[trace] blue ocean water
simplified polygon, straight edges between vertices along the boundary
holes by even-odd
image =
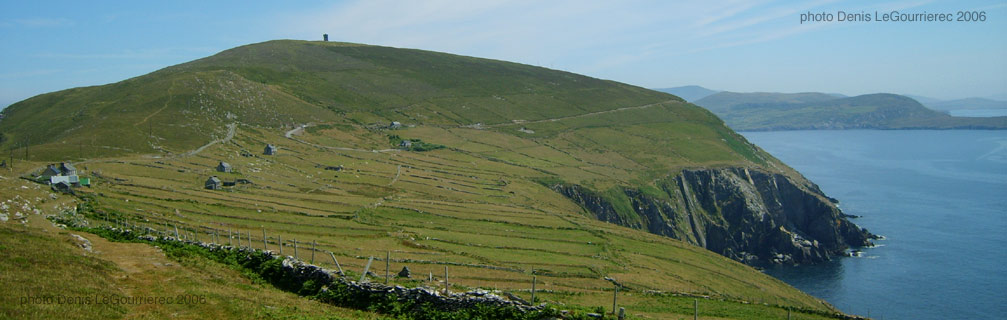
[[[916,131],[849,130],[833,131],[745,132],[745,137],[794,168],[821,187],[826,194],[840,200],[840,207],[848,214],[861,215],[854,222],[887,239],[876,241],[877,247],[865,249],[862,257],[842,258],[821,265],[771,268],[766,273],[829,302],[844,312],[881,319],[1007,319],[1007,131]]]

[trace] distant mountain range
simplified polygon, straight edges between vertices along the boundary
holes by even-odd
[[[1007,129],[1007,117],[993,117],[979,118],[951,116],[945,113],[926,108],[918,101],[906,96],[884,93],[845,97],[822,93],[750,93],[718,92],[692,102],[708,109],[723,119],[727,125],[736,130],[766,131],[771,130],[842,129]],[[964,99],[952,101],[935,101],[934,104],[947,107],[974,101],[972,105],[977,106],[980,99]]]
[[[690,86],[685,86],[669,88],[658,88],[653,90],[672,94],[682,98],[689,102],[693,102],[710,95],[715,94],[722,91],[709,89],[696,85],[688,85]]]
[[[943,100],[919,96],[906,95],[916,100],[928,108],[940,111],[963,110],[992,109],[1007,109],[1007,101],[998,100],[987,98],[979,98],[975,97],[969,98],[950,100]]]
[[[931,109],[940,111],[963,110],[994,109],[1007,109],[1007,94],[1003,94],[989,97],[972,97],[959,99],[947,100],[915,95],[908,95],[903,95],[912,98],[924,106]],[[657,88],[652,90],[673,94],[680,97],[689,102],[695,102],[708,96],[725,91],[711,89],[696,85],[689,85],[685,86],[666,88]],[[829,96],[832,98],[845,98],[850,96],[838,93],[799,93],[798,95],[803,95],[816,94]],[[755,93],[762,96],[773,95],[776,93]]]

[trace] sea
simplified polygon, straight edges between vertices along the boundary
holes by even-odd
[[[769,268],[764,272],[826,301],[844,312],[879,319],[1007,319],[1007,131],[957,130],[849,130],[841,131],[742,132],[746,138],[797,170],[820,187],[826,194],[839,200],[839,206],[845,213],[860,216],[852,221],[885,239],[875,241],[876,246],[863,249],[860,257],[843,257],[823,264]]]

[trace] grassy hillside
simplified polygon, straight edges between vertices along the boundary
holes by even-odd
[[[678,99],[672,96],[615,82],[596,79],[575,74],[514,63],[417,50],[332,42],[273,41],[230,49],[214,56],[161,70],[167,73],[215,70],[230,70],[252,81],[272,84],[307,102],[339,112],[363,111],[392,119],[406,119],[425,124],[465,125],[479,123],[489,124],[507,122],[515,119],[538,120]]]
[[[233,140],[188,157],[156,159],[133,157],[99,160],[78,166],[96,178],[94,188],[82,190],[98,196],[93,204],[105,215],[163,231],[165,222],[208,239],[207,231],[252,233],[254,246],[260,245],[262,229],[267,230],[272,251],[280,238],[286,242],[285,254],[292,254],[292,240],[301,241],[301,259],[309,260],[305,243],[316,241],[319,250],[335,252],[343,268],[360,272],[370,256],[381,257],[391,251],[393,272],[407,265],[415,275],[442,274],[446,263],[451,269],[451,280],[457,290],[477,287],[510,291],[528,300],[531,275],[538,277],[537,300],[591,307],[611,304],[611,284],[601,278],[612,277],[625,284],[619,302],[637,317],[662,318],[691,315],[691,295],[711,296],[700,304],[714,306],[721,318],[749,318],[754,315],[786,316],[786,306],[831,313],[831,307],[749,267],[683,242],[593,220],[581,214],[582,209],[532,180],[550,176],[525,163],[552,161],[552,150],[509,144],[506,134],[474,129],[451,129],[452,135],[474,138],[464,149],[423,152],[377,152],[334,149],[324,141],[343,141],[350,128],[323,129],[288,140],[280,132],[241,126]],[[247,178],[254,183],[212,192],[202,188],[202,181],[211,173],[228,180]],[[281,155],[240,157],[240,150],[269,141],[280,146]],[[579,168],[558,165],[550,170],[578,172],[587,177],[604,166]],[[221,159],[235,166],[234,174],[213,173],[212,168]],[[382,145],[379,138],[357,133],[359,147]],[[316,258],[316,263],[335,268],[323,253]],[[402,132],[409,137],[430,129],[416,128]],[[324,170],[325,166],[344,165],[343,171]],[[376,263],[373,267],[382,275],[385,266]],[[402,285],[416,285],[412,280],[402,280]],[[810,319],[822,316],[808,313]]]
[[[183,155],[210,143],[227,141],[230,126],[236,125],[286,130],[303,123],[316,123],[323,127],[350,128],[340,141],[325,141],[334,145],[352,145],[366,136],[372,143],[396,135],[403,139],[419,139],[464,152],[474,143],[483,145],[474,151],[495,150],[484,155],[509,164],[534,168],[559,181],[587,186],[620,203],[629,201],[618,189],[651,185],[683,168],[737,166],[753,166],[786,171],[786,167],[756,148],[728,128],[711,113],[671,95],[619,83],[563,72],[513,63],[425,51],[343,43],[292,41],[284,40],[243,46],[122,82],[99,87],[79,88],[39,96],[9,107],[0,129],[8,138],[3,146],[29,159],[54,161],[130,154]],[[380,131],[392,121],[403,122],[407,130],[392,132]],[[635,219],[632,207],[620,206],[618,214]],[[371,143],[357,148],[388,149],[396,145]],[[242,152],[257,152],[262,146],[247,146]]]
[[[17,168],[25,174],[51,160],[86,158],[76,164],[95,185],[81,190],[100,216],[162,230],[168,224],[204,237],[236,230],[261,241],[264,230],[273,251],[283,239],[285,254],[298,239],[305,260],[305,243],[315,243],[319,252],[333,252],[344,268],[361,271],[369,258],[390,255],[392,272],[408,265],[415,275],[442,274],[444,265],[451,268],[452,289],[486,288],[502,290],[530,299],[529,280],[536,275],[540,300],[589,308],[611,305],[612,284],[602,278],[613,277],[626,285],[618,300],[634,317],[667,318],[691,316],[690,303],[697,297],[712,308],[702,316],[721,318],[784,318],[787,308],[796,308],[806,318],[827,318],[835,311],[831,306],[744,265],[688,243],[596,220],[585,208],[548,187],[557,183],[581,186],[605,200],[624,221],[642,220],[627,192],[641,192],[658,201],[675,202],[659,189],[686,168],[742,167],[783,174],[798,182],[804,179],[727,127],[712,113],[673,96],[623,84],[519,64],[415,50],[326,42],[273,41],[241,47],[115,84],[68,90],[39,96],[8,107],[0,126],[10,149],[31,136],[29,163],[16,158]],[[229,183],[243,178],[250,182],[209,191],[202,186],[211,174]],[[401,150],[393,142],[417,140],[444,147]],[[220,160],[232,164],[235,172],[223,173],[212,170]],[[266,143],[280,147],[277,156],[261,155]],[[403,285],[418,286],[420,280],[393,280]],[[315,263],[333,267],[323,254]],[[708,214],[717,220],[720,210],[711,206]],[[388,128],[389,121],[401,121],[402,128]]]
[[[57,159],[151,152],[175,153],[197,147],[226,134],[226,124],[234,122],[258,126],[277,127],[313,121],[329,121],[363,112],[368,115],[353,119],[365,121],[408,120],[413,123],[459,125],[545,119],[678,99],[673,96],[609,81],[519,64],[424,51],[352,44],[297,41],[271,41],[232,49],[213,56],[109,85],[71,89],[37,96],[8,107],[0,126],[5,141],[0,145],[5,150],[28,144],[36,147],[31,159]]]
[[[853,97],[840,98],[820,93],[783,94],[777,93],[739,93],[723,92],[698,100],[696,104],[709,109],[722,118],[728,125],[737,130],[790,130],[813,129],[1007,129],[1007,117],[979,118],[953,117],[943,113],[928,109],[913,99],[903,96],[890,94],[872,94]]]
[[[0,123],[0,131],[5,136],[4,149],[22,147],[26,143],[31,144],[29,159],[77,159],[97,156],[156,152],[175,153],[186,151],[226,135],[228,123],[240,122],[251,125],[275,127],[314,120],[335,120],[333,113],[305,103],[274,87],[250,81],[226,70],[142,76],[109,85],[71,89],[37,96],[10,106],[4,110],[5,118]]]

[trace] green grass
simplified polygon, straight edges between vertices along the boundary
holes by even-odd
[[[743,167],[778,172],[787,168],[726,127],[714,114],[668,95],[623,84],[519,64],[422,51],[337,43],[274,41],[237,48],[120,83],[43,95],[11,106],[0,129],[8,137],[7,148],[28,135],[52,139],[33,140],[32,159],[90,158],[79,169],[95,173],[92,188],[80,190],[91,195],[95,223],[111,216],[163,231],[166,223],[209,240],[209,231],[251,233],[256,247],[266,229],[270,249],[277,250],[282,238],[285,254],[292,254],[292,240],[316,244],[319,252],[333,252],[344,268],[359,272],[370,258],[393,254],[392,270],[408,265],[416,274],[441,273],[447,264],[458,286],[499,288],[528,298],[529,278],[537,273],[545,301],[589,309],[608,304],[610,284],[601,278],[611,275],[627,285],[626,292],[646,301],[644,290],[707,295],[745,309],[746,301],[832,312],[834,308],[751,268],[684,242],[594,220],[590,213],[540,182],[577,184],[615,205],[618,215],[628,221],[640,220],[625,192],[639,191],[664,201],[660,188],[686,168]],[[420,152],[396,150],[388,145],[390,134],[442,147]],[[211,175],[254,182],[218,190],[203,190],[203,182]],[[222,136],[228,123],[238,123],[234,139],[211,146],[195,155],[184,153]],[[69,130],[73,112],[82,112],[94,125]],[[288,139],[283,134],[290,126],[313,122],[304,133]],[[106,142],[92,153],[72,149],[92,140]],[[218,161],[228,161],[236,172],[223,175],[212,170]],[[165,132],[156,129],[149,143],[143,124],[160,123]],[[629,309],[633,315],[663,318],[667,313]],[[277,156],[260,155],[267,142],[280,147]],[[390,120],[407,124],[394,132],[384,128]],[[746,313],[730,311],[728,318],[746,318]],[[53,118],[51,127],[30,124]],[[341,172],[323,169],[342,165]],[[317,262],[332,268],[327,258]]]
[[[81,249],[75,248],[69,236],[65,234],[54,236],[35,229],[9,223],[0,223],[0,269],[0,284],[4,289],[4,294],[0,296],[0,315],[6,318],[52,318],[70,314],[91,316],[95,318],[122,318],[126,313],[126,308],[119,305],[82,304],[57,303],[56,298],[72,297],[76,303],[77,298],[86,297],[123,295],[124,291],[108,284],[114,282],[113,277],[118,271],[114,264],[83,254]]]
[[[109,243],[88,233],[76,231],[69,232],[53,228],[28,227],[18,224],[0,223],[0,270],[0,283],[5,289],[0,301],[0,317],[22,319],[63,318],[67,319],[176,318],[240,318],[299,319],[375,319],[380,317],[373,313],[340,308],[305,299],[278,290],[256,278],[249,278],[239,269],[202,256],[183,254],[163,244],[159,252],[144,243]],[[191,297],[184,303],[126,304],[102,303],[103,299],[137,299],[167,297],[175,298],[181,295]],[[81,234],[91,239],[95,246],[93,254],[78,247],[69,233]],[[162,257],[150,259],[151,254]],[[71,298],[74,303],[63,303]]]
[[[87,170],[103,172],[90,192],[97,195],[93,206],[101,213],[129,219],[162,231],[165,223],[203,232],[200,239],[208,239],[207,230],[252,232],[254,246],[260,246],[262,228],[268,232],[269,248],[277,251],[277,239],[285,240],[284,254],[292,254],[292,240],[297,239],[302,247],[314,240],[322,252],[332,251],[345,269],[360,272],[370,256],[383,257],[389,250],[393,256],[392,271],[408,265],[416,275],[442,274],[445,263],[450,267],[453,281],[460,286],[494,288],[510,291],[527,298],[532,269],[538,277],[543,300],[589,308],[611,302],[603,276],[613,276],[628,285],[627,294],[640,295],[646,290],[708,295],[743,306],[741,300],[832,312],[831,307],[755,270],[693,246],[678,241],[600,222],[584,215],[582,209],[533,180],[552,181],[577,175],[557,175],[519,164],[541,156],[546,139],[528,140],[493,130],[449,129],[460,137],[480,140],[480,146],[497,150],[495,155],[462,149],[445,149],[419,153],[398,151],[381,153],[324,149],[280,138],[282,132],[242,127],[232,142],[213,146],[197,156],[157,159],[130,157],[87,163]],[[202,190],[202,181],[219,159],[226,159],[238,171],[231,178],[247,178],[255,184],[214,191]],[[597,176],[596,185],[615,177],[579,164],[576,153],[571,159],[555,162],[553,170]],[[240,157],[237,151],[270,140],[281,146],[282,153],[274,157]],[[298,137],[316,144],[324,140],[324,135],[339,135],[356,130],[332,128]],[[445,129],[421,127],[402,130],[411,137],[444,136]],[[380,134],[360,140],[369,150],[387,144],[387,138]],[[663,317],[659,311],[643,311],[630,307],[630,314]],[[320,165],[344,165],[344,171],[323,170]],[[319,264],[334,268],[325,254],[316,257]],[[649,194],[660,195],[656,186],[649,186]],[[624,156],[609,161],[630,161]],[[600,169],[612,164],[597,164]]]

